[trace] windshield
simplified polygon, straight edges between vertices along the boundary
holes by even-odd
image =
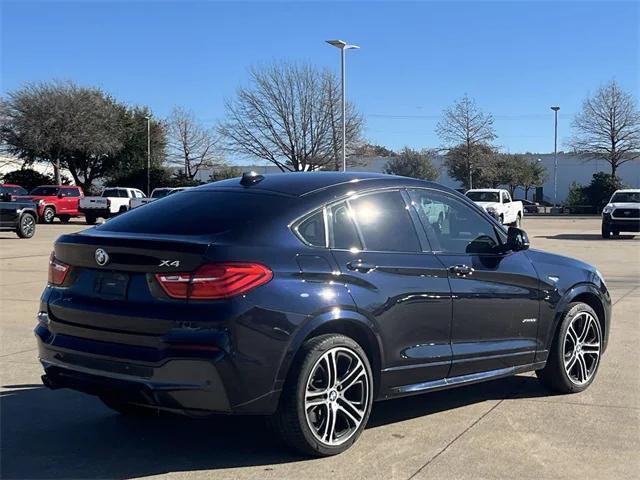
[[[30,194],[36,196],[55,196],[59,193],[59,189],[58,187],[48,186],[40,186],[32,190]]]
[[[466,196],[470,199],[475,202],[499,202],[499,192],[471,191],[466,193]]]
[[[162,198],[168,195],[171,191],[171,189],[155,189],[152,193],[151,198]]]
[[[611,203],[640,203],[640,192],[619,192],[614,194],[611,200]]]

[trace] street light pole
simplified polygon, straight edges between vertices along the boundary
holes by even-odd
[[[557,152],[557,143],[558,121],[558,110],[561,108],[558,106],[553,106],[549,108],[551,108],[554,112],[555,119],[554,124],[554,206],[558,207],[557,206],[557,173],[558,169]]]
[[[342,126],[342,155],[343,171],[346,171],[346,115],[345,72],[345,50],[350,49],[358,49],[361,47],[354,45],[350,45],[341,40],[328,40],[327,43],[340,49],[341,51],[341,92]]]
[[[150,195],[150,181],[151,159],[151,149],[150,126],[150,116],[144,116],[147,121],[147,193],[148,198]]]

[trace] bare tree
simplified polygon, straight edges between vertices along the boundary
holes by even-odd
[[[618,167],[623,164],[640,158],[640,113],[635,99],[633,95],[622,90],[614,79],[607,84],[599,88],[593,96],[587,98],[583,103],[582,110],[575,117],[573,123],[575,134],[570,143],[575,151],[593,159],[604,159],[611,165],[611,175],[615,178]]]
[[[441,139],[447,151],[447,155],[451,161],[457,161],[464,164],[467,176],[465,180],[459,179],[469,188],[473,188],[474,163],[478,160],[477,156],[486,149],[479,147],[489,147],[496,136],[493,126],[494,120],[492,114],[486,114],[476,105],[475,101],[466,95],[443,112],[443,117],[436,127],[436,132]]]
[[[338,81],[329,70],[319,70],[310,65],[300,64],[275,63],[271,66],[250,69],[250,86],[240,88],[235,99],[226,103],[227,121],[222,124],[219,130],[225,139],[227,148],[237,154],[253,156],[271,162],[283,171],[301,171],[337,168],[342,148],[340,99]],[[360,140],[363,121],[351,104],[347,105],[347,145],[350,152]]]
[[[202,169],[212,169],[224,163],[222,158],[220,137],[214,129],[208,129],[199,123],[191,111],[176,106],[167,121],[169,140],[169,158],[172,163],[183,165],[185,178],[192,181]]]

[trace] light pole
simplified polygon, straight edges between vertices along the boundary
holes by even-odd
[[[346,107],[345,84],[345,50],[352,49],[359,49],[360,47],[355,45],[351,45],[341,40],[328,40],[327,43],[340,49],[341,51],[341,86],[342,108],[342,153],[343,171],[346,171]]]
[[[558,168],[557,155],[557,142],[558,120],[558,110],[561,108],[558,106],[553,106],[549,107],[554,111],[555,120],[554,125],[554,206],[557,207],[557,172]]]
[[[150,180],[151,158],[151,149],[150,126],[150,114],[144,117],[147,121],[147,193],[148,198],[150,195]]]

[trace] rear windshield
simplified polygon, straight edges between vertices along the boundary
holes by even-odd
[[[614,194],[611,200],[611,203],[640,203],[640,192],[619,192]]]
[[[465,195],[474,202],[500,202],[498,192],[483,192],[478,191],[474,192],[469,192]]]
[[[171,191],[171,189],[157,189],[152,192],[151,198],[162,198],[168,195]]]
[[[58,187],[54,187],[40,186],[42,187],[37,187],[31,191],[31,195],[44,196],[54,196],[58,194],[59,189]]]
[[[105,189],[102,194],[102,197],[128,197],[127,192],[125,189]]]
[[[253,222],[269,222],[273,215],[283,211],[291,201],[291,198],[245,191],[192,190],[183,192],[179,195],[170,195],[148,204],[143,208],[131,210],[106,222],[97,228],[102,231],[141,233],[146,234],[204,235],[221,233],[237,228],[242,228]]]

